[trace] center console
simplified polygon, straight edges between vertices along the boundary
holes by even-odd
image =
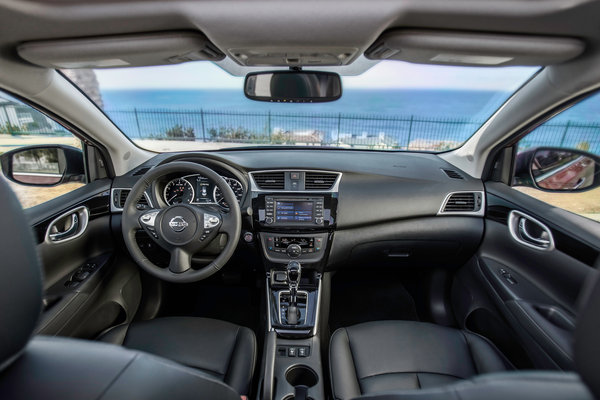
[[[329,252],[335,229],[338,198],[338,187],[342,176],[340,172],[326,171],[279,170],[250,172],[253,223],[266,269],[267,323],[267,338],[264,356],[263,389],[259,397],[264,400],[324,399],[323,372],[320,353],[319,324],[321,277]]]

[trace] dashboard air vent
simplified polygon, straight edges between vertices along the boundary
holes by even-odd
[[[127,198],[130,192],[130,189],[115,189],[114,197],[113,198],[114,206],[119,209],[123,209]],[[149,208],[149,204],[146,195],[143,195],[139,201],[137,205],[137,210],[145,210]]]
[[[264,172],[253,174],[253,177],[256,184],[260,189],[275,190],[281,190],[285,189],[285,176],[283,171],[281,172]]]
[[[447,199],[443,208],[442,212],[446,213],[451,212],[476,212],[480,210],[482,205],[482,197],[481,193],[469,192],[459,192],[457,193],[452,193]]]
[[[331,173],[313,172],[306,172],[305,179],[305,190],[329,190],[335,183],[339,175]]]
[[[449,169],[443,169],[443,171],[449,178],[456,179],[464,179],[462,175],[460,175],[457,171]]]

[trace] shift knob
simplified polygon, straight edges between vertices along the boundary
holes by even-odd
[[[287,273],[288,283],[291,287],[292,285],[297,287],[300,281],[301,275],[301,266],[299,262],[295,261],[290,261],[287,266]]]

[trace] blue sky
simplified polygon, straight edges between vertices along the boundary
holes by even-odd
[[[343,89],[453,89],[476,90],[514,91],[538,69],[534,67],[456,67],[412,64],[398,61],[382,61],[361,75],[343,77]],[[170,66],[108,69],[96,70],[101,89],[236,89],[242,90],[244,77],[234,77],[211,62],[192,62]]]

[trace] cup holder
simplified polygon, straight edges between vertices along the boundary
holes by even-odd
[[[287,382],[294,387],[299,386],[313,387],[317,384],[319,379],[317,373],[312,369],[306,366],[302,365],[296,365],[288,369],[285,375]]]

